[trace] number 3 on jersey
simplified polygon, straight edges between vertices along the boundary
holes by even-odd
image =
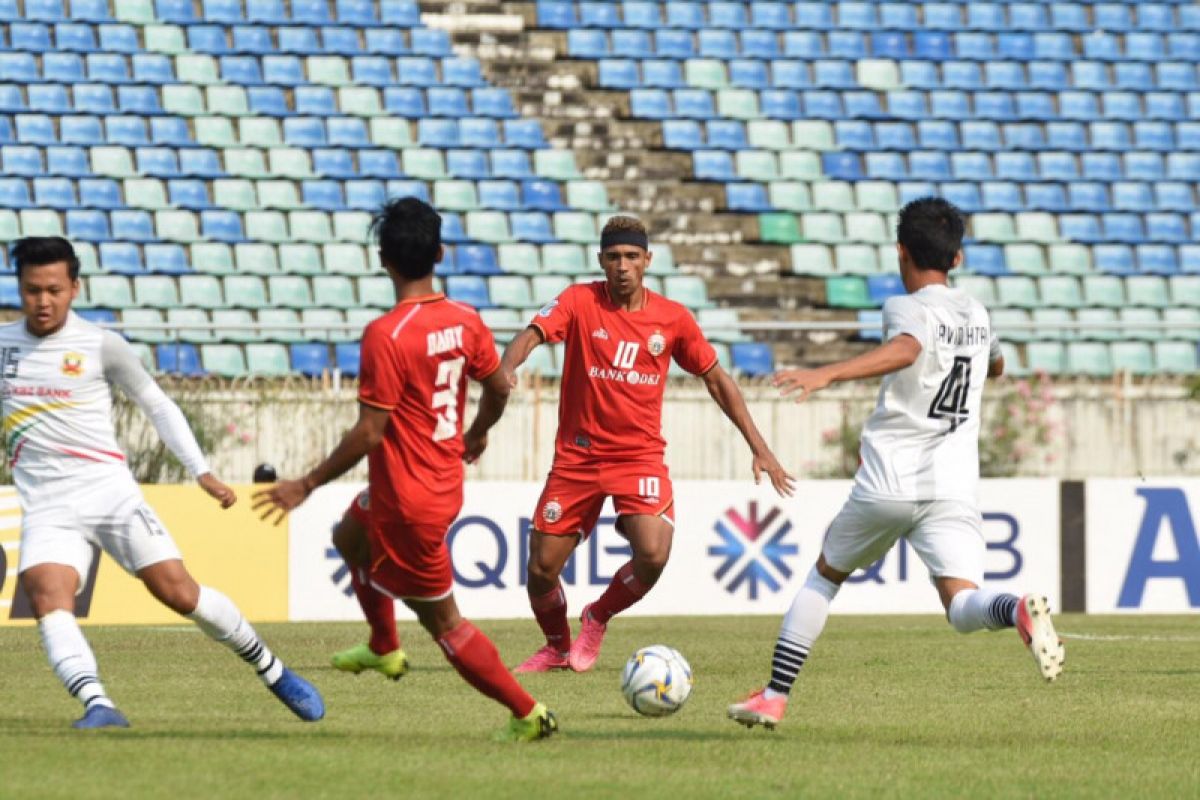
[[[454,437],[458,431],[457,398],[465,356],[439,362],[435,385],[436,390],[432,398],[432,409],[438,413],[436,426],[432,436],[433,442],[442,441]]]
[[[969,414],[968,397],[970,386],[971,361],[968,357],[956,356],[949,373],[940,386],[930,407],[928,417],[935,419],[949,419],[951,433],[955,432],[960,424],[966,421]]]

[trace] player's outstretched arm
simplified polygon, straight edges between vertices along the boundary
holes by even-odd
[[[739,430],[750,447],[753,457],[752,466],[755,482],[760,483],[762,473],[766,473],[776,491],[782,496],[792,496],[795,479],[781,466],[761,435],[749,412],[740,389],[725,370],[718,363],[702,376],[707,390],[724,413]]]
[[[282,481],[253,495],[253,509],[261,512],[261,518],[266,520],[275,515],[275,524],[279,524],[289,511],[300,505],[317,488],[341,476],[351,469],[381,441],[391,416],[391,410],[359,402],[359,418],[331,453],[318,465],[301,478]]]
[[[543,333],[536,327],[531,325],[515,336],[505,348],[501,361],[501,370],[510,387],[515,387],[516,381],[516,371],[527,359],[532,351],[544,341]]]
[[[140,360],[126,341],[115,333],[107,331],[102,335],[101,356],[106,380],[118,387],[135,403],[151,422],[160,438],[205,492],[220,502],[222,508],[228,508],[236,502],[236,492],[212,475],[203,453],[183,413],[146,371]]]
[[[813,369],[780,370],[772,379],[773,384],[781,388],[784,396],[796,394],[795,401],[802,402],[815,392],[825,388],[833,383],[875,377],[891,373],[907,367],[915,362],[921,351],[921,344],[909,334],[901,334],[881,346],[854,358]]]
[[[475,463],[488,445],[488,432],[501,417],[508,401],[511,390],[509,378],[502,365],[481,381],[482,395],[474,421],[464,433],[464,449],[463,460],[467,463]]]

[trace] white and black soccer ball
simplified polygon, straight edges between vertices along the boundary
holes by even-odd
[[[676,650],[664,645],[652,645],[638,650],[630,657],[622,673],[621,688],[624,698],[635,711],[644,716],[661,717],[673,714],[682,707],[690,695],[693,684],[692,670],[685,658]]]

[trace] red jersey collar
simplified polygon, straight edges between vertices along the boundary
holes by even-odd
[[[440,301],[445,299],[445,294],[440,292],[432,294],[409,298],[400,301],[395,305],[398,307],[417,304],[421,304]]]

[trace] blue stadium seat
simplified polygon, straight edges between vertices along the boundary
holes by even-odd
[[[452,177],[476,180],[490,178],[493,174],[489,164],[487,152],[481,150],[463,149],[446,151],[446,171]]]
[[[192,25],[187,28],[187,36],[188,48],[193,51],[215,55],[224,55],[229,53],[230,49],[224,27],[217,25]]]
[[[427,114],[424,93],[421,89],[401,87],[389,87],[384,90],[384,108],[390,115],[407,118],[421,118]]]
[[[167,185],[169,202],[175,207],[196,211],[212,208],[206,183],[202,180],[188,179],[171,179]]]
[[[495,247],[490,245],[472,244],[462,244],[455,248],[457,273],[479,275],[496,275],[502,272],[498,264]],[[514,230],[514,238],[519,238]]]
[[[747,138],[745,126],[742,122],[735,120],[712,120],[705,125],[709,149],[719,149],[735,151],[744,150],[750,148]]]
[[[322,48],[319,42],[316,29],[307,27],[278,27],[277,31],[279,52],[289,54],[288,58],[304,55],[316,55],[322,53]],[[268,65],[264,59],[264,73]]]
[[[479,308],[486,308],[491,307],[486,278],[473,275],[453,275],[445,278],[446,293],[449,298]]]
[[[530,160],[528,153],[522,150],[510,149],[496,149],[491,152],[491,171],[493,176],[500,178],[521,179],[534,177],[532,171]]]
[[[196,345],[185,343],[162,343],[155,347],[159,372],[175,374],[191,377],[202,376],[204,372]]]
[[[398,178],[402,175],[395,153],[387,150],[361,150],[358,154],[358,161],[359,171],[362,175],[380,179]]]
[[[104,114],[112,113],[115,109],[112,92],[109,86],[101,84],[80,84],[73,87],[74,107],[77,112]]]
[[[16,178],[0,178],[0,207],[9,208],[28,208],[31,204],[28,185],[24,179]],[[35,179],[35,181],[46,179]]]
[[[1169,245],[1149,244],[1141,244],[1136,246],[1138,269],[1141,273],[1162,274],[1167,275],[1176,273],[1180,270],[1175,248]],[[1190,245],[1184,247],[1195,247]]]
[[[351,210],[374,211],[381,207],[387,198],[387,194],[384,183],[380,180],[369,179],[365,180],[347,180],[343,185],[345,193],[344,207]],[[340,193],[336,199],[330,190],[325,190],[324,194],[331,203],[340,201]],[[332,183],[336,186],[338,182],[321,182]]]
[[[122,209],[126,206],[122,201],[120,189],[116,181],[111,179],[84,178],[77,182],[81,207],[110,210]]]
[[[985,210],[993,211],[1002,209],[995,206],[985,206],[981,196],[979,184],[971,182],[946,182],[941,184],[941,193],[944,198],[966,213],[973,213]]]
[[[724,151],[704,150],[698,150],[693,153],[693,169],[695,178],[699,180],[707,180],[727,183],[736,180],[736,173],[732,154]]]
[[[304,180],[301,185],[301,194],[302,202],[308,207],[329,212],[347,209],[346,202],[343,196],[342,182],[335,180]]]
[[[687,150],[696,150],[704,147],[704,139],[702,135],[700,123],[690,120],[665,120],[663,124],[663,133],[664,147],[668,149]]]
[[[335,355],[336,367],[343,373],[351,377],[358,376],[360,368],[360,346],[358,342],[342,342],[335,344]]]
[[[126,242],[103,242],[98,246],[100,266],[105,272],[114,272],[120,274],[133,274],[144,273],[146,269],[142,259],[140,248],[134,244]]]
[[[854,181],[867,177],[863,174],[861,159],[856,155],[849,153],[821,153],[823,173],[833,179]]]
[[[931,30],[917,30],[912,33],[913,43],[913,54],[916,59],[941,62],[954,56],[953,45],[950,35],[943,31]]]
[[[964,265],[970,272],[986,275],[1001,275],[1008,274],[1003,248],[999,245],[991,244],[965,244],[964,249]]]
[[[1111,206],[1106,185],[1098,182],[1081,182],[1071,182],[1068,186],[1068,205],[1071,211],[1100,212],[1108,211]]]
[[[865,35],[856,31],[848,31],[834,30],[827,34],[828,53],[829,57],[853,60],[866,58],[868,54]]]
[[[671,89],[686,87],[679,62],[661,59],[647,59],[641,61],[642,83],[647,88]]]
[[[697,37],[698,46],[696,52],[700,57],[727,61],[737,57],[739,50],[736,34],[731,30],[706,29],[698,32]],[[668,57],[676,57],[685,58],[688,56],[677,56],[669,49],[664,49],[661,38],[658,55]],[[690,52],[690,38],[689,44],[683,48],[683,52]],[[691,35],[680,31],[681,35],[689,36]]]
[[[887,298],[907,293],[899,274],[889,273],[887,274],[867,275],[867,283],[868,295],[872,301],[881,306]]]
[[[77,207],[78,203],[75,195],[75,182],[66,178],[57,178],[39,177],[33,179],[34,200],[38,206],[63,210]],[[5,201],[4,205],[11,207],[25,207],[17,204],[17,196]],[[18,181],[19,185],[24,186],[24,181]]]
[[[578,23],[574,2],[562,2],[558,0],[538,0],[536,7],[537,26],[543,28],[568,30],[574,28]]]
[[[354,166],[351,154],[345,150],[337,149],[320,148],[312,150],[313,166],[314,172],[318,175],[333,179],[343,179],[356,177],[358,173]],[[394,156],[391,164],[395,167]]]
[[[82,178],[92,174],[91,168],[86,150],[80,147],[68,146],[46,147],[46,174],[74,178]],[[5,163],[6,171],[13,171],[8,169],[8,163],[6,159]],[[39,166],[38,174],[42,173]],[[21,174],[19,171],[13,174]]]
[[[201,178],[214,178],[221,177],[225,174],[216,151],[211,149],[203,148],[195,149],[182,149],[178,151],[180,175]]]
[[[815,31],[807,30],[789,31],[783,33],[784,54],[790,58],[812,59],[822,57],[827,54],[823,36]]]
[[[796,91],[774,89],[762,91],[760,95],[760,109],[762,117],[791,121],[804,118],[799,95]],[[835,118],[841,116],[840,112],[831,116]],[[813,116],[820,116],[814,113]]]
[[[240,215],[234,212],[221,210],[208,210],[200,212],[201,232],[205,238],[220,242],[235,243],[243,241],[244,237]]]
[[[139,210],[119,209],[111,211],[111,227],[113,239],[134,242],[151,242],[157,239],[155,232],[153,219],[148,212]],[[81,201],[84,194],[81,187]]]
[[[132,55],[133,79],[135,83],[158,85],[175,82],[174,67],[172,61],[165,55],[149,53],[140,53]]]
[[[904,156],[898,153],[866,153],[865,158],[865,167],[866,177],[874,179],[891,180],[897,181],[906,179],[910,174]],[[937,192],[931,188],[928,194],[932,195]]]
[[[331,369],[329,354],[329,345],[322,342],[307,342],[305,343],[292,343],[289,347],[290,362],[292,370],[311,377],[318,376]]]
[[[774,372],[774,366],[773,353],[770,345],[759,342],[734,342],[730,346],[734,369],[751,377],[760,377],[768,375]]]
[[[112,18],[107,0],[71,0],[71,18],[76,21],[93,23],[102,22],[111,22]]]
[[[911,125],[907,123],[889,122],[881,122],[874,125],[875,140],[878,148],[882,150],[889,150],[908,151],[916,148],[918,144]]]
[[[418,180],[389,180],[386,184],[386,192],[389,197],[402,197],[409,196],[418,198],[425,202],[430,202],[429,188],[426,182]],[[452,256],[447,256],[452,263]]]
[[[119,109],[124,113],[137,114],[148,116],[163,113],[159,100],[158,92],[151,86],[122,85],[117,88],[117,102]]]
[[[728,183],[726,187],[726,207],[731,211],[755,213],[773,210],[767,195],[766,187],[761,184],[751,183]]]
[[[380,19],[386,25],[404,28],[412,28],[421,24],[420,17],[420,8],[414,0],[389,0],[380,4]]]
[[[563,201],[559,185],[553,181],[535,180],[525,180],[521,186],[521,190],[524,206],[530,210],[551,212],[567,210]]]

